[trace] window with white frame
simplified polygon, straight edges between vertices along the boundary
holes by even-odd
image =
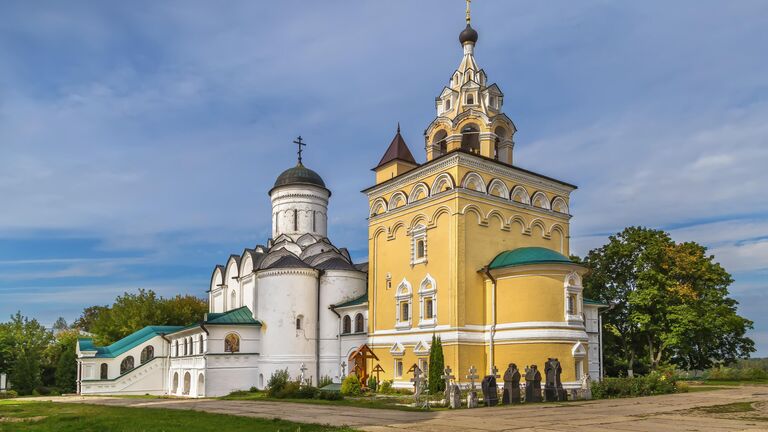
[[[404,278],[398,287],[396,293],[396,322],[395,327],[399,329],[410,328],[412,321],[412,289],[410,283]]]
[[[394,374],[395,378],[402,378],[403,374],[403,363],[402,359],[395,359],[394,362]]]
[[[418,366],[420,370],[421,370],[423,374],[427,374],[428,372],[428,367],[429,361],[428,357],[422,357],[418,359]]]
[[[427,228],[423,225],[417,225],[411,232],[412,241],[411,250],[411,265],[413,265],[427,262]]]
[[[419,325],[420,327],[429,326],[435,326],[437,317],[436,281],[428,273],[422,281],[419,288],[420,310],[420,318]]]
[[[583,316],[582,312],[583,308],[582,304],[583,300],[582,295],[583,288],[581,284],[581,277],[575,272],[566,275],[564,286],[564,309],[566,321],[576,321],[583,322]]]

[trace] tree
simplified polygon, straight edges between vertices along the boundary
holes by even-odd
[[[36,320],[30,320],[18,311],[4,327],[7,332],[6,337],[10,337],[10,347],[11,353],[9,378],[14,388],[21,394],[29,394],[38,386],[42,384],[42,364],[44,351],[52,339],[51,333]]]
[[[82,322],[90,322],[88,326],[90,332],[95,333],[95,343],[102,345],[108,345],[140,329],[150,325],[187,325],[201,320],[204,313],[208,311],[207,303],[203,300],[193,296],[182,296],[178,295],[170,299],[164,299],[151,290],[139,289],[138,294],[125,293],[117,298],[114,304],[110,307],[95,307],[99,309],[86,308],[83,313]]]
[[[44,375],[44,385],[54,385],[63,393],[70,393],[75,391],[75,387],[77,374],[76,349],[77,341],[80,334],[77,329],[59,331],[55,336],[55,342],[48,347],[45,357],[47,365],[53,369],[53,382],[47,383]]]
[[[54,323],[52,327],[53,330],[59,332],[57,331],[61,331],[69,329],[69,326],[67,322],[63,317],[59,317]]]
[[[445,383],[442,378],[441,379],[444,369],[444,356],[442,346],[441,337],[436,337],[433,333],[429,357],[428,378],[428,383],[429,393],[434,395],[443,392],[445,389]]]
[[[93,332],[93,325],[96,320],[101,313],[109,309],[108,306],[91,306],[84,309],[80,317],[73,323],[73,327],[86,332]]]
[[[585,295],[613,305],[604,315],[606,367],[609,373],[615,373],[619,367],[626,368],[628,376],[632,376],[636,366],[655,368],[664,363],[673,363],[681,367],[704,368],[716,361],[731,362],[754,351],[754,343],[744,335],[752,326],[752,322],[737,315],[735,301],[729,298],[727,288],[732,282],[730,275],[709,256],[705,255],[706,249],[695,243],[676,244],[666,232],[638,227],[629,227],[619,234],[609,237],[609,243],[590,252],[583,262],[591,271],[584,279]]]

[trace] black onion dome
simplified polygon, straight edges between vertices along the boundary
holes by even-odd
[[[322,178],[314,171],[306,167],[302,164],[297,164],[296,166],[286,170],[279,175],[274,184],[274,187],[296,184],[309,184],[325,188],[325,184]]]
[[[468,42],[476,43],[478,39],[478,35],[477,31],[472,28],[468,23],[466,27],[459,35],[459,40],[462,45]]]

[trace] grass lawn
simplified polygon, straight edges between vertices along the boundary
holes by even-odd
[[[751,412],[756,410],[753,406],[754,402],[737,402],[728,404],[703,407],[696,408],[696,410],[712,414],[733,413]]]
[[[307,432],[328,431],[353,431],[353,429],[291,422],[275,419],[260,419],[182,410],[119,407],[12,400],[0,401],[0,430],[11,432],[88,432],[92,431],[129,432],[177,432],[278,431],[286,432],[295,431]]]
[[[286,399],[270,398],[266,392],[236,392],[218,399],[227,400],[250,400],[270,402],[292,402],[322,405],[345,406],[349,406],[365,408],[386,409],[391,409],[407,411],[422,411],[422,409],[408,406],[405,405],[413,403],[413,397],[406,395],[378,395],[375,397],[345,397],[344,399],[332,401],[317,399]],[[448,408],[439,408],[433,407],[434,410],[443,410]]]
[[[725,386],[735,386],[761,384],[768,384],[768,380],[754,380],[736,381],[714,380],[705,380],[704,383],[708,385]]]

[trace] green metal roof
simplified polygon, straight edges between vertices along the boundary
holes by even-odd
[[[96,351],[95,357],[104,358],[114,358],[154,337],[175,332],[182,328],[181,326],[148,326],[123,338],[108,346],[102,347],[94,346],[92,338],[79,338],[78,341],[80,351]]]
[[[366,293],[361,296],[357,298],[334,306],[335,308],[339,308],[352,306],[356,306],[364,304],[368,302],[368,294],[366,290]]]
[[[609,305],[600,301],[590,299],[586,298],[583,298],[583,303],[585,304],[601,306],[608,307]]]
[[[574,264],[569,258],[559,253],[552,250],[540,247],[525,247],[503,252],[493,259],[489,266],[490,270],[507,267],[532,264]]]
[[[209,325],[255,325],[260,326],[263,324],[259,321],[254,319],[251,310],[246,306],[245,306],[222,313],[206,313],[204,324]]]

